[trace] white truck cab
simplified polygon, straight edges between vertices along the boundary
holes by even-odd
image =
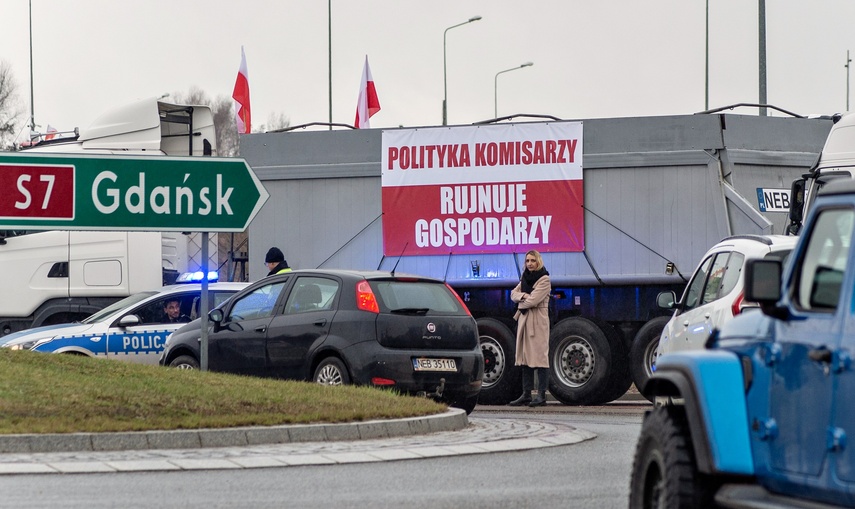
[[[810,207],[815,200],[819,191],[825,184],[834,179],[855,177],[855,111],[831,117],[834,122],[818,160],[811,171],[792,183],[789,218],[790,222],[786,233],[790,235],[797,235]]]
[[[71,231],[0,230],[0,266],[3,272],[4,291],[0,292],[0,336],[31,327],[76,321],[86,317],[115,301],[141,291],[154,290],[173,282],[179,273],[198,270],[201,246],[197,237],[169,232]],[[73,135],[37,142],[21,152],[189,156],[216,155],[216,135],[211,108],[206,106],[172,104],[156,98],[149,98],[109,112],[97,118],[89,128],[74,131]],[[216,235],[210,235],[209,250],[217,261]]]

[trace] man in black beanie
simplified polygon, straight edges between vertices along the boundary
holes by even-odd
[[[265,258],[265,262],[269,270],[268,276],[281,273],[290,272],[291,270],[284,258],[283,252],[278,247],[271,247],[267,253]]]

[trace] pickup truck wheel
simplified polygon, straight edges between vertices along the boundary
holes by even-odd
[[[665,406],[649,411],[645,416],[636,449],[631,476],[629,509],[663,508],[688,509],[703,507],[714,507],[713,498],[717,485],[711,478],[700,473],[697,469],[689,430],[683,410]]]
[[[516,338],[512,331],[500,321],[490,318],[480,318],[477,322],[482,353],[484,357],[484,375],[478,402],[482,404],[493,405],[504,405],[518,397],[522,393],[521,370],[514,365],[516,345]]]
[[[568,405],[592,405],[604,403],[620,396],[618,387],[623,385],[623,393],[627,387],[628,374],[626,370],[627,355],[626,348],[620,340],[618,334],[607,334],[592,321],[582,318],[569,318],[561,321],[553,328],[550,337],[550,393],[559,401]]]
[[[658,351],[659,341],[661,334],[670,317],[657,317],[644,324],[635,336],[630,353],[630,368],[633,381],[637,389],[642,390],[644,386],[651,376],[654,369]]]
[[[186,370],[199,370],[199,364],[197,360],[193,357],[188,355],[182,355],[177,357],[170,362],[169,366],[174,368]]]

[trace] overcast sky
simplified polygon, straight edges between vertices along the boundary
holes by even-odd
[[[466,124],[494,117],[494,91],[498,89],[498,116],[520,113],[546,114],[568,119],[685,114],[704,110],[705,64],[705,0],[332,0],[332,121],[352,124],[364,58],[368,55],[382,110],[371,119],[371,127],[441,125],[443,91],[443,30],[479,14],[483,19],[447,31],[447,84],[449,124]],[[143,0],[32,0],[34,109],[36,124],[62,130],[88,126],[101,112],[138,99],[199,87],[212,96],[231,95],[243,45],[247,55],[254,127],[267,122],[271,114],[285,114],[293,125],[329,120],[327,0]],[[855,0],[766,0],[768,103],[801,114],[826,114],[846,110],[846,50],[855,50]],[[758,2],[750,0],[710,0],[709,107],[758,101]],[[28,12],[29,0],[2,0],[0,59],[11,65],[19,87],[22,110],[30,113]],[[531,61],[535,65],[501,74],[495,87],[495,73]]]

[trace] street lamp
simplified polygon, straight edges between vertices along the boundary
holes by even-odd
[[[527,67],[532,66],[534,62],[526,62],[516,67],[510,68],[499,72],[495,74],[494,81],[494,118],[498,118],[497,109],[497,79],[500,74]]]
[[[443,68],[444,90],[444,95],[442,109],[442,125],[447,125],[447,89],[446,66],[446,35],[449,30],[472,22],[483,19],[479,14],[470,18],[465,22],[454,25],[445,29],[443,36]]]

